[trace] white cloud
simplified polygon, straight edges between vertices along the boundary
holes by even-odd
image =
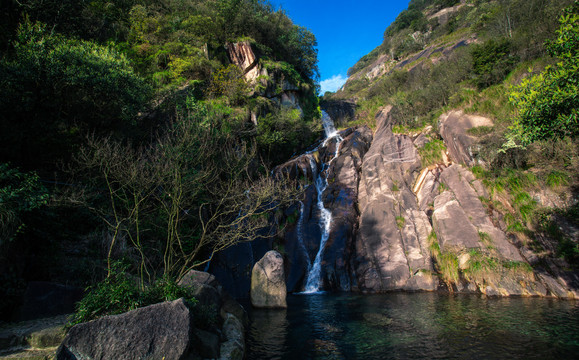
[[[320,82],[321,89],[321,93],[322,95],[327,91],[335,92],[336,91],[342,87],[345,83],[347,79],[347,77],[342,76],[344,75],[338,74],[340,75],[335,75],[328,79],[324,80]]]

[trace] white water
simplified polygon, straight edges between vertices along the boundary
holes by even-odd
[[[329,163],[323,164],[321,170],[315,177],[315,186],[317,194],[317,204],[320,214],[320,219],[319,224],[321,231],[321,238],[318,252],[313,262],[308,268],[308,274],[303,293],[308,294],[315,293],[320,291],[321,265],[325,245],[329,237],[332,219],[331,212],[324,207],[322,196],[324,191],[328,187],[327,176],[327,171],[331,163],[337,156],[339,152],[339,147],[342,140],[335,128],[332,120],[326,112],[322,112],[322,120],[326,138],[321,146],[326,146],[328,141],[335,138],[336,142],[336,150]],[[310,159],[313,173],[316,174],[316,164]],[[298,240],[303,244],[302,236],[298,228]],[[303,225],[303,211],[301,211],[299,221]],[[308,255],[308,262],[310,261]]]

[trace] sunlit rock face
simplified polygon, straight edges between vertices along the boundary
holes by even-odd
[[[286,289],[283,256],[278,252],[273,250],[266,253],[263,258],[258,261],[254,266],[252,272],[250,297],[252,306],[260,308],[287,308],[286,295]]]
[[[430,275],[433,269],[428,248],[428,238],[431,228],[425,213],[417,211],[418,205],[414,194],[411,189],[415,178],[419,173],[420,161],[411,137],[393,134],[391,128],[391,107],[382,110],[377,116],[377,129],[371,146],[363,160],[358,200],[360,211],[359,231],[355,244],[355,268],[359,290],[366,292],[380,292],[394,290],[435,290],[437,281]]]

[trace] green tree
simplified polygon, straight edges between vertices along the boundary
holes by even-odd
[[[24,22],[19,28],[13,56],[0,60],[0,140],[4,145],[0,151],[0,158],[11,161],[29,168],[46,165],[53,167],[56,161],[67,158],[74,146],[78,145],[86,132],[106,133],[126,131],[132,127],[138,111],[142,110],[149,98],[150,88],[144,80],[135,74],[128,60],[114,48],[98,45],[92,42],[68,39],[62,36],[48,32],[44,24]]]
[[[23,173],[5,163],[0,163],[0,225],[0,247],[13,239],[19,233],[23,231],[26,225],[24,218],[27,213],[46,204],[49,196],[46,188],[40,182],[37,173]]]
[[[542,73],[525,79],[517,86],[512,89],[509,96],[510,100],[518,109],[518,116],[515,121],[514,134],[521,139],[524,146],[535,141],[553,138],[576,137],[579,133],[579,1],[575,1],[574,5],[566,9],[559,20],[560,26],[556,33],[557,37],[553,40],[546,43],[548,53],[559,60],[556,65],[547,67]]]

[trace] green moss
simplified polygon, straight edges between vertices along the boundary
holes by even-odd
[[[405,218],[401,216],[396,216],[396,223],[398,228],[401,229],[404,227],[405,223]]]

